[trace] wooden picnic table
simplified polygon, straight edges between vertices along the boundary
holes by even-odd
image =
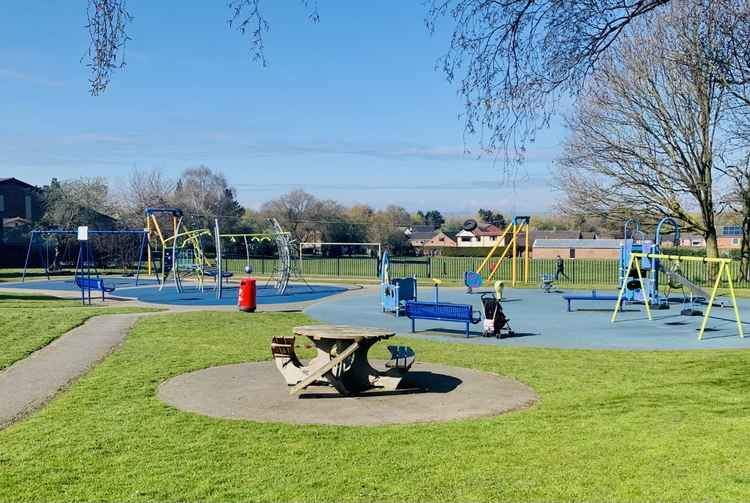
[[[395,332],[377,328],[357,327],[342,325],[308,325],[293,328],[293,335],[305,337],[311,341],[318,354],[304,366],[294,353],[294,338],[275,337],[272,343],[272,352],[278,368],[292,387],[289,394],[295,394],[315,383],[326,383],[331,385],[344,395],[361,392],[372,388],[395,389],[414,361],[413,351],[409,348],[389,346],[392,358],[387,364],[384,372],[373,367],[368,360],[369,349],[376,343],[394,336]]]

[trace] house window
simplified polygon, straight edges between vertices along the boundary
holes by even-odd
[[[699,240],[692,240],[691,245],[694,247],[700,247],[702,244],[703,243]]]
[[[732,238],[731,243],[732,245],[736,246],[740,244],[740,239],[738,238]]]
[[[25,211],[26,219],[30,221],[32,221],[32,211],[31,196],[26,194],[25,199]]]
[[[738,225],[730,225],[726,226],[723,226],[721,230],[721,234],[725,236],[740,236],[742,235],[742,231],[740,226]]]
[[[576,255],[576,249],[574,248],[570,248],[569,251],[569,258],[574,259],[575,259]]]

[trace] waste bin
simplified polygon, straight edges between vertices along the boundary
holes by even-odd
[[[240,282],[238,301],[239,310],[246,312],[254,312],[256,309],[256,280],[253,278],[242,278]]]

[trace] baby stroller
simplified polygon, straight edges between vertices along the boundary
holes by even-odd
[[[494,336],[498,338],[504,337],[503,330],[507,336],[513,336],[514,333],[509,324],[509,320],[504,314],[500,300],[497,299],[494,293],[485,293],[481,295],[481,300],[483,307],[484,315],[482,335],[486,337]]]

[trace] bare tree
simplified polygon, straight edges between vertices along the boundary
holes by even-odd
[[[478,136],[482,150],[495,153],[499,148],[520,161],[528,145],[539,130],[547,125],[561,98],[568,96],[577,96],[586,80],[615,41],[632,22],[666,4],[670,0],[581,0],[574,2],[562,2],[555,0],[431,0],[426,22],[432,31],[441,19],[447,17],[455,23],[449,51],[438,63],[450,82],[458,82],[458,91],[465,102],[465,133]]]
[[[723,146],[716,133],[726,113],[726,93],[720,77],[700,46],[699,38],[717,36],[715,21],[688,3],[675,3],[665,12],[630,28],[601,62],[575,114],[569,121],[571,133],[557,171],[557,183],[566,195],[565,205],[593,214],[617,218],[632,212],[675,217],[701,233],[706,239],[708,256],[718,256],[714,197],[716,168]]]
[[[725,195],[723,202],[729,206],[733,212],[739,215],[742,234],[740,244],[740,277],[745,280],[750,280],[750,155],[746,155],[745,158],[736,164],[726,166],[722,171],[731,181],[732,184],[730,189]]]
[[[173,194],[176,184],[174,180],[166,177],[160,169],[154,168],[149,170],[137,169],[132,170],[122,190],[120,197],[128,213],[142,220],[145,208],[152,207],[164,207],[171,206],[173,201]]]

